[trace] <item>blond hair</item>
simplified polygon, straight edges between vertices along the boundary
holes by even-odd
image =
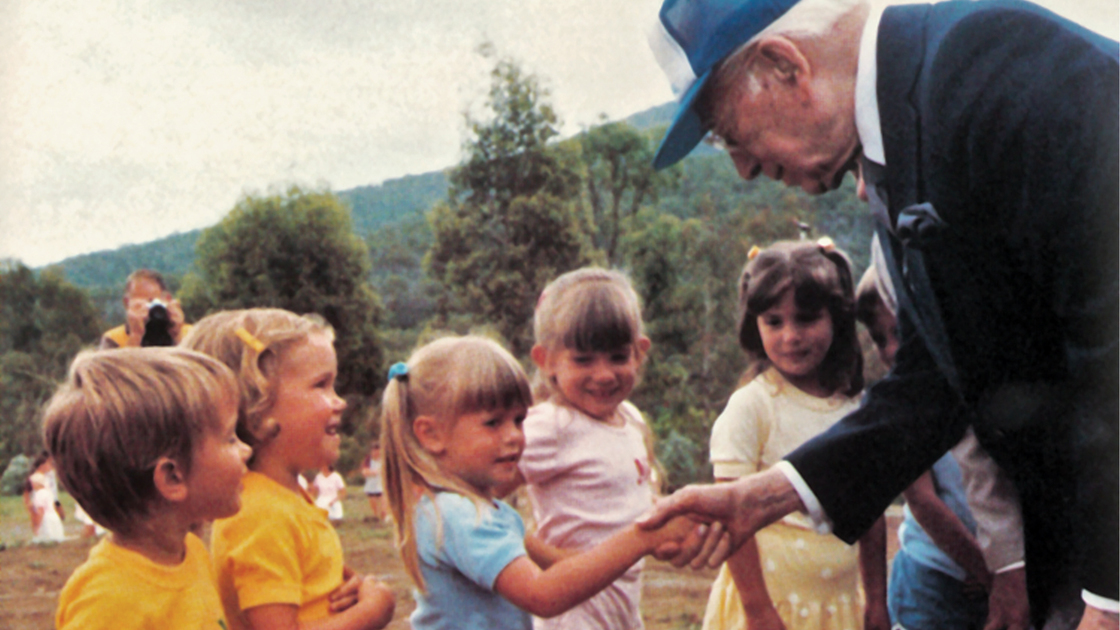
[[[314,334],[324,334],[333,340],[333,329],[318,315],[298,315],[287,310],[271,308],[223,311],[209,315],[196,323],[180,345],[209,355],[219,360],[234,371],[240,390],[237,432],[240,439],[255,449],[275,437],[279,427],[266,416],[277,399],[278,364],[280,359],[290,348]]]
[[[542,292],[534,314],[534,342],[552,351],[563,348],[584,352],[609,352],[630,346],[640,362],[645,359],[637,342],[644,334],[640,299],[626,276],[622,272],[595,267],[586,267],[563,274],[549,283]],[[560,394],[538,368],[534,383],[534,394],[538,400],[548,400]]]
[[[220,429],[219,406],[225,401],[236,401],[236,385],[232,372],[223,364],[205,355],[179,348],[131,348],[82,352],[72,361],[66,381],[60,386],[46,407],[43,424],[44,443],[55,463],[61,483],[96,522],[113,531],[125,534],[133,533],[159,497],[153,478],[157,459],[167,456],[189,473],[194,449],[204,431]]]
[[[420,416],[428,416],[440,423],[453,423],[461,415],[477,411],[528,408],[532,403],[528,381],[521,366],[512,355],[494,341],[481,336],[439,338],[415,351],[407,362],[407,373],[390,379],[383,395],[381,409],[381,439],[385,491],[396,526],[396,542],[404,564],[414,583],[423,591],[425,584],[420,570],[415,528],[415,511],[421,496],[437,490],[450,491],[472,499],[481,510],[492,502],[462,480],[443,471],[434,456],[422,447],[413,430],[413,421]]]
[[[641,300],[626,275],[620,271],[594,267],[584,267],[561,275],[548,284],[542,292],[534,314],[534,341],[551,352],[563,347],[582,352],[610,352],[629,346],[640,366],[646,355],[638,342],[644,335]],[[538,367],[534,374],[533,387],[534,401],[541,402],[551,400],[568,405],[557,385]],[[657,473],[650,480],[658,491],[665,474],[655,452],[655,437],[646,423],[635,423],[642,435],[651,469]]]

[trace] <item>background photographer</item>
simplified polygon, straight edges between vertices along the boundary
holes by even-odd
[[[108,349],[122,347],[163,346],[177,345],[192,326],[184,323],[184,316],[179,301],[172,297],[161,274],[150,269],[139,269],[127,278],[123,300],[126,312],[126,323],[103,333],[98,349]]]

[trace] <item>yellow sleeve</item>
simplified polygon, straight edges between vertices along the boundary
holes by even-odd
[[[724,410],[713,424],[710,442],[710,460],[713,466],[714,477],[718,479],[736,478],[758,472],[763,448],[769,436],[771,413],[765,391],[757,380],[733,393]]]

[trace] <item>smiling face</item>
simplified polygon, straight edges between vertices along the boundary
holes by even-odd
[[[794,291],[786,290],[776,303],[757,317],[757,324],[765,354],[775,368],[791,383],[803,391],[815,395],[826,396],[830,393],[820,384],[820,367],[832,344],[833,338],[833,325],[831,316],[825,307],[815,312],[803,311],[796,306]]]
[[[241,504],[240,497],[243,477],[247,470],[246,464],[252,452],[251,448],[238,438],[236,432],[238,409],[236,401],[231,397],[223,400],[218,410],[221,425],[206,427],[192,454],[190,470],[186,477],[187,499],[190,505],[187,512],[205,520],[230,517],[238,512]]]
[[[565,402],[594,418],[601,420],[610,420],[617,408],[630,394],[636,383],[641,362],[640,352],[644,353],[649,347],[649,338],[642,337],[636,345],[626,345],[612,351],[583,351],[562,347],[547,351],[543,346],[535,346],[533,356],[544,376],[550,380]]]
[[[494,488],[511,484],[516,480],[518,473],[517,464],[525,444],[522,427],[527,411],[523,406],[509,409],[479,411],[462,414],[440,429],[440,441],[436,455],[444,471],[462,480],[474,488],[483,496],[490,497]]]
[[[312,333],[305,340],[298,342],[283,353],[277,366],[276,399],[267,415],[275,420],[280,429],[275,438],[262,447],[278,457],[284,468],[293,475],[302,470],[316,469],[333,464],[339,457],[341,416],[347,404],[334,390],[337,373],[337,359],[330,336],[320,333]]]

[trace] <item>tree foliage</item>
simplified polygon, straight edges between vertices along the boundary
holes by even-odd
[[[660,192],[675,185],[679,175],[679,166],[663,171],[654,171],[652,164],[655,145],[649,135],[639,131],[626,122],[612,122],[595,126],[578,137],[587,171],[585,178],[587,198],[595,228],[595,245],[604,252],[608,263],[618,263],[617,251],[625,221],[636,214],[645,202],[655,202]]]
[[[13,261],[0,262],[0,470],[14,455],[35,453],[42,449],[39,426],[41,408],[66,374],[70,361],[79,350],[96,342],[102,329],[100,318],[84,292],[66,281],[60,268],[48,268],[37,276],[28,267]]]
[[[440,310],[446,320],[454,312],[468,313],[497,329],[518,354],[525,354],[532,343],[528,325],[539,292],[552,277],[595,260],[589,237],[590,227],[578,206],[579,176],[578,150],[548,143],[557,135],[557,118],[545,99],[547,94],[534,76],[523,74],[515,63],[505,60],[498,62],[491,74],[492,81],[487,107],[491,115],[485,120],[469,120],[470,133],[464,162],[452,172],[448,201],[437,204],[429,215],[434,241],[425,261],[426,270],[444,289]]]
[[[367,249],[363,240],[354,234],[348,211],[333,193],[290,187],[285,193],[244,197],[219,224],[204,231],[198,242],[196,264],[200,274],[186,276],[180,296],[190,320],[215,310],[260,307],[279,307],[298,313],[318,313],[335,328],[339,368],[338,390],[342,394],[373,395],[382,385],[382,351],[377,330],[383,316],[380,301],[368,282],[370,269]]]

